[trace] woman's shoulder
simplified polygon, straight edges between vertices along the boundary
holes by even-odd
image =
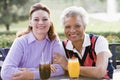
[[[99,42],[104,41],[106,42],[107,40],[104,36],[100,35],[93,34],[89,34],[90,37],[95,36],[93,37],[97,37],[97,41],[101,41]]]
[[[28,39],[28,34],[26,34],[22,36],[16,38],[15,41],[21,43],[25,43]]]
[[[51,44],[53,45],[57,45],[62,46],[62,43],[64,41],[57,38],[53,40],[52,40]]]
[[[52,43],[56,42],[60,42],[61,40],[59,38],[55,38],[55,39],[51,41]]]
[[[107,42],[107,39],[103,36],[100,35],[98,38],[99,41]]]
[[[28,34],[24,34],[26,35],[23,35],[19,37],[15,38],[18,40],[25,40],[27,38]]]

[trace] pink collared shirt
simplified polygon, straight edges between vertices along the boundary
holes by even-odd
[[[12,45],[8,54],[4,62],[2,67],[1,74],[2,80],[10,80],[11,76],[12,78],[11,74],[15,72],[19,72],[18,68],[27,68],[33,72],[34,74],[34,79],[40,79],[39,72],[39,71],[35,69],[38,68],[40,63],[42,59],[42,53],[44,53],[44,60],[48,61],[52,64],[53,53],[56,52],[63,53],[63,49],[61,48],[60,41],[57,39],[56,39],[52,41],[51,42],[47,35],[46,38],[44,40],[40,41],[36,40],[32,32],[31,32],[27,34],[18,38],[16,38]],[[57,67],[57,71],[56,72],[51,74],[51,76],[55,76],[64,74],[64,71],[60,65],[57,64],[53,64]]]

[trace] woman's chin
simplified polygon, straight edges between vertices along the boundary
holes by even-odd
[[[73,42],[78,40],[74,38],[69,38],[69,40]]]

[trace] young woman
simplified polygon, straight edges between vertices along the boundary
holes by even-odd
[[[52,64],[53,53],[56,52],[63,53],[61,47],[59,39],[58,40],[57,36],[54,31],[54,27],[52,22],[50,18],[50,12],[48,8],[44,5],[39,3],[37,3],[33,5],[32,6],[30,9],[30,17],[28,29],[24,32],[17,34],[18,38],[16,38],[10,49],[10,50],[4,62],[2,67],[1,74],[2,80],[31,80],[36,79],[34,80],[40,79],[39,72],[38,67],[39,69],[39,65],[43,58],[42,56],[44,55],[44,59],[45,61],[49,61],[51,65],[51,76],[55,76],[64,74],[64,71],[60,65],[56,64]]]

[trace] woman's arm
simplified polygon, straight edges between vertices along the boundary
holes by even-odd
[[[53,54],[52,60],[53,64],[51,65],[53,65],[57,68],[56,69],[52,75],[50,76],[54,76],[63,75],[64,74],[64,70],[62,66],[59,64],[54,62],[54,59],[56,55],[54,54],[57,53],[63,55],[64,55],[64,50],[62,44],[60,40],[56,39],[57,40],[54,40],[52,45],[53,49],[53,53],[52,56]]]
[[[108,43],[106,39],[104,37],[100,36],[97,40],[95,46],[95,50],[97,57],[96,66],[94,67],[81,66],[81,70],[79,71],[81,71],[81,75],[84,76],[97,78],[101,78],[104,77],[107,72],[105,71],[107,71],[108,61],[109,57],[111,57],[111,53],[108,47]]]
[[[91,66],[80,66],[80,75],[88,77],[100,78],[104,77],[104,76],[106,73],[108,62],[108,55],[105,55],[108,53],[104,52],[102,52],[97,55],[97,59],[96,66],[95,67]],[[67,67],[68,62],[67,62],[66,58],[58,53],[55,53],[56,57],[54,57],[53,62],[59,64],[63,67],[64,70],[68,70]]]
[[[12,73],[12,77],[11,80],[33,80],[34,79],[34,75],[33,72],[32,72],[26,68],[19,68],[20,72]]]
[[[32,70],[33,72],[33,68],[28,69],[24,71],[22,70],[20,70],[19,66],[21,62],[21,61],[23,58],[24,49],[25,45],[24,47],[25,43],[24,45],[24,40],[20,38],[16,38],[11,47],[6,57],[2,66],[1,72],[1,76],[3,80],[9,80],[14,77],[14,75],[18,74],[25,73],[25,74],[29,72],[32,73],[33,73]]]
[[[64,70],[65,70],[69,69],[67,67],[68,62],[65,56],[64,56],[59,53],[54,53],[53,63],[58,64],[60,64]]]
[[[19,72],[21,70],[18,70],[18,66],[22,57],[23,53],[23,50],[19,40],[17,39],[16,38],[10,49],[6,57],[2,66],[1,72],[1,76],[3,80],[11,80],[9,79],[13,76],[11,74],[15,72]]]
[[[85,66],[81,66],[80,71],[80,75],[89,77],[100,78],[104,77],[106,73],[108,62],[108,58],[107,54],[109,53],[106,52],[100,52],[97,56],[96,66],[95,67],[89,66],[91,67]]]

